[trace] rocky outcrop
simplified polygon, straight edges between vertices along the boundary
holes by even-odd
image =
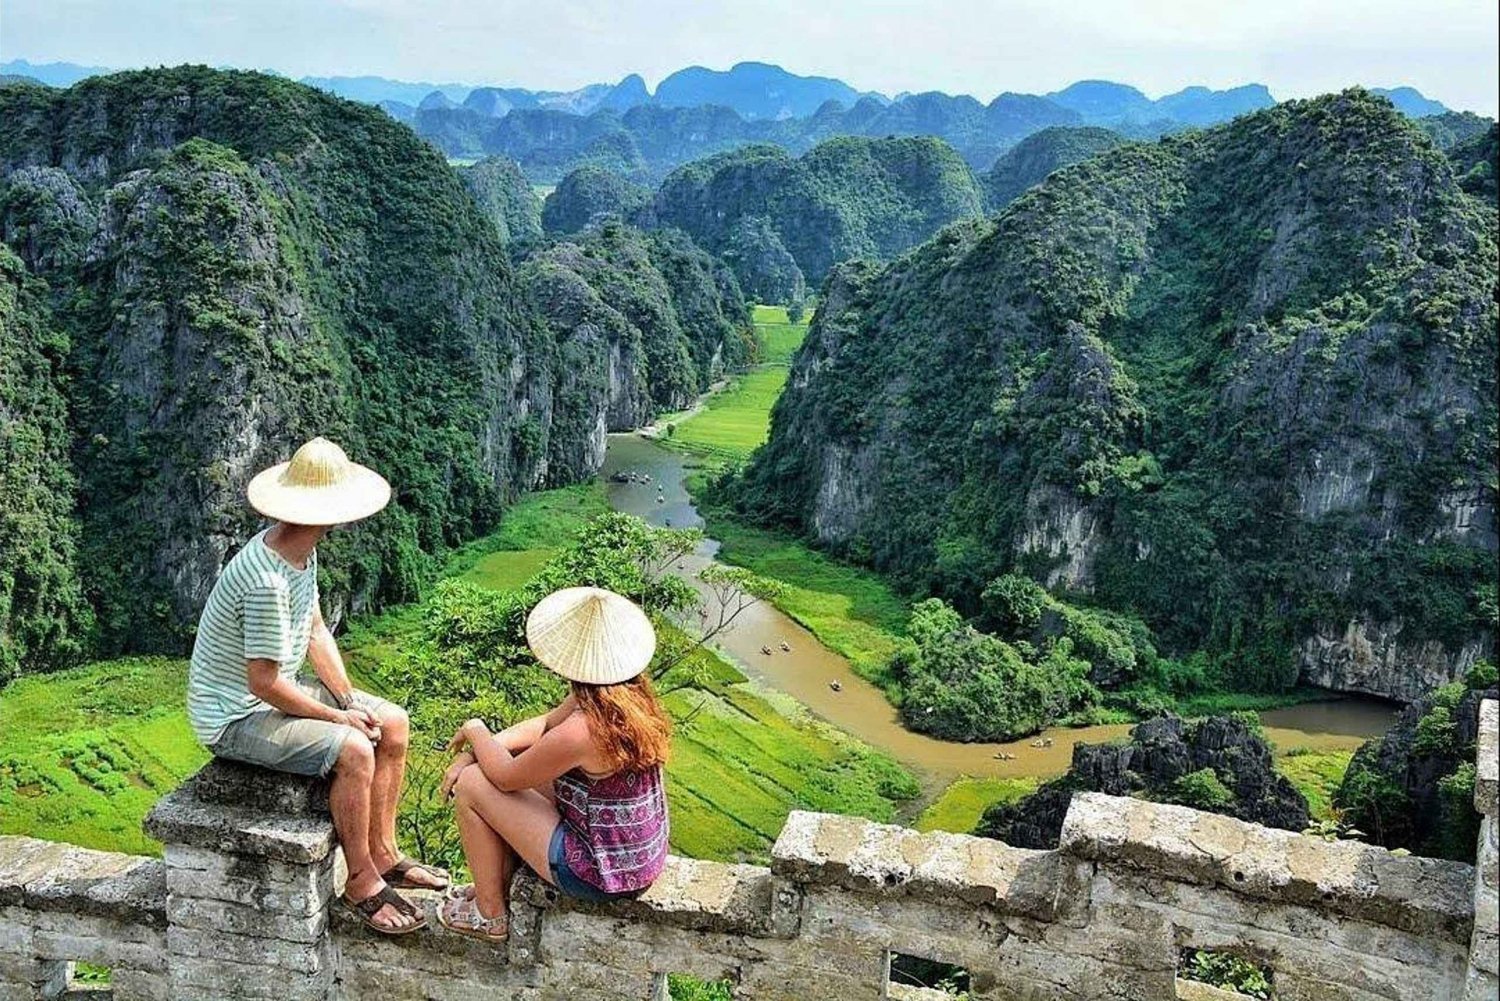
[[[1383,736],[1362,745],[1355,754],[1334,798],[1345,822],[1363,831],[1370,840],[1390,848],[1402,848],[1429,855],[1473,862],[1481,815],[1475,810],[1476,776],[1473,765],[1481,732],[1481,706],[1497,697],[1492,666],[1488,678],[1476,673],[1470,677],[1481,687],[1469,688],[1459,681],[1415,699]]]
[[[562,236],[578,233],[591,226],[596,226],[608,219],[631,221],[650,201],[650,191],[601,166],[586,165],[568,173],[546,197],[541,216],[542,225],[548,234]]]
[[[1227,684],[1277,690],[1297,680],[1403,698],[1457,675],[1494,645],[1497,310],[1494,300],[1495,213],[1462,188],[1449,161],[1384,101],[1353,91],[1246,115],[1225,126],[1152,144],[1127,142],[1055,172],[988,222],[955,224],[878,272],[834,270],[763,447],[737,490],[744,513],[791,527],[971,612],[986,581],[1015,570],[1143,619],[1172,658],[1203,650],[1222,662]]]
[[[1056,846],[1074,795],[1083,791],[1178,802],[1260,824],[1300,832],[1310,822],[1306,801],[1288,780],[1274,771],[1270,746],[1239,716],[1217,716],[1189,722],[1170,716],[1146,721],[1133,728],[1128,743],[1118,745],[1076,744],[1069,772],[1016,803],[997,805],[987,810],[975,832],[1019,847],[1044,848]],[[1192,777],[1223,799],[1210,803]],[[1212,772],[1215,789],[1204,770]]]
[[[1298,654],[1303,679],[1320,687],[1382,696],[1407,701],[1417,700],[1436,687],[1464,677],[1477,661],[1494,658],[1493,636],[1486,634],[1462,644],[1455,649],[1433,639],[1404,641],[1400,622],[1375,622],[1359,618],[1349,621],[1342,631],[1330,626],[1320,626],[1299,645]]]

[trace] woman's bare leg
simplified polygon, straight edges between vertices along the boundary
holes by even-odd
[[[514,854],[509,847],[481,817],[460,801],[456,809],[456,817],[465,856],[473,879],[474,893],[478,900],[481,916],[492,918],[504,911],[509,877],[513,867]]]
[[[455,787],[456,811],[468,861],[475,878],[475,892],[481,916],[492,917],[504,912],[508,904],[509,880],[519,859],[523,860],[548,882],[552,881],[548,853],[552,833],[560,819],[555,807],[537,790],[525,790],[509,793],[496,789],[475,765],[463,771]],[[471,833],[480,857],[470,853]]]

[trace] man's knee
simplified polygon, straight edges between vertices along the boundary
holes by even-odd
[[[382,707],[377,717],[381,730],[381,740],[376,749],[388,749],[405,748],[409,740],[410,728],[409,717],[405,710],[395,704]]]
[[[374,747],[368,738],[362,733],[354,731],[346,737],[335,766],[335,771],[353,777],[370,777],[373,773],[375,756]]]

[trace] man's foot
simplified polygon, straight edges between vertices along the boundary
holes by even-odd
[[[374,889],[360,889],[352,879],[346,887],[343,902],[366,926],[382,934],[395,935],[405,934],[426,927],[426,920],[419,909],[400,895],[382,880],[376,879],[373,883]]]
[[[451,885],[451,875],[442,868],[425,864],[405,856],[389,852],[372,853],[372,859],[384,882],[401,889],[445,890]]]

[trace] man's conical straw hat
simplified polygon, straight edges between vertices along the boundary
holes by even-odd
[[[638,676],[648,665],[656,648],[656,637],[649,618],[640,607],[620,594],[598,587],[578,587],[559,590],[542,599],[529,614],[526,625],[527,641],[534,655],[542,664],[568,680],[598,685],[616,684]]]
[[[252,479],[247,490],[248,499],[256,510],[274,520],[301,525],[326,526],[357,521],[376,513],[385,507],[391,497],[391,487],[383,477],[369,468],[350,461],[341,447],[321,437],[316,437],[300,447],[290,460],[263,471]]]

